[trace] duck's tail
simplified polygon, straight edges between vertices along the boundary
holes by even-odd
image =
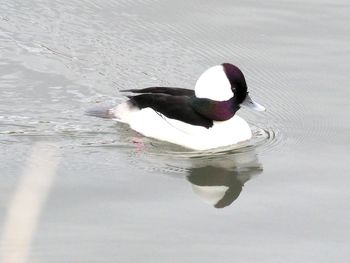
[[[89,116],[93,116],[95,117],[113,119],[111,118],[116,118],[116,117],[113,111],[113,106],[97,106],[92,108],[91,108],[85,111],[85,114]]]
[[[86,111],[85,112],[86,115],[91,116],[97,117],[101,118],[114,119],[121,122],[125,122],[127,123],[129,119],[133,112],[138,110],[138,108],[133,105],[130,101],[126,101],[116,106],[97,106]]]

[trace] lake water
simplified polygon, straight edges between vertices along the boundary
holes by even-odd
[[[350,164],[350,74],[350,2],[345,0],[275,1],[121,1],[33,1],[3,0],[0,5],[0,262],[29,262],[222,262],[349,262],[350,258]],[[119,90],[159,85],[191,88],[200,74],[207,68],[223,62],[230,62],[239,66],[245,74],[252,96],[268,109],[265,113],[252,113],[243,109],[238,113],[251,123],[255,137],[245,148],[213,154],[193,152],[166,143],[144,138],[124,125],[112,121],[85,116],[84,111],[97,103],[116,104],[124,99]]]

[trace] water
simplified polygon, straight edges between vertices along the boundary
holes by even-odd
[[[349,190],[350,133],[349,114],[350,5],[346,0],[326,1],[271,1],[267,4],[256,1],[235,2],[159,1],[9,1],[0,2],[0,158],[0,224],[1,260],[5,262],[140,262],[348,262],[350,258]],[[111,121],[84,116],[84,110],[98,103],[115,104],[123,99],[120,90],[158,85],[193,87],[197,78],[207,67],[228,61],[239,66],[245,74],[252,96],[269,110],[265,113],[251,113],[241,109],[240,114],[252,124],[255,138],[242,148],[216,153],[200,153],[142,137],[125,126]]]

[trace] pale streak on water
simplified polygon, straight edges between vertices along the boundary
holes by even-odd
[[[0,262],[5,263],[23,263],[27,262],[34,234],[40,220],[40,214],[45,204],[48,194],[53,183],[56,172],[56,168],[59,162],[59,158],[57,146],[48,144],[44,142],[33,144],[33,149],[24,168],[23,174],[20,178],[11,200],[8,204],[7,212],[3,225],[3,232],[0,238]]]
[[[26,162],[35,144],[42,141],[59,146],[60,158],[45,204],[37,206],[38,219],[28,242],[29,252],[23,262],[217,262],[349,262],[350,230],[348,206],[350,199],[349,189],[350,133],[349,114],[350,4],[344,0],[328,1],[318,0],[306,1],[151,1],[13,1],[4,0],[0,4],[0,222],[2,241],[6,243],[7,216],[26,167]],[[253,125],[254,139],[240,149],[228,149],[223,152],[199,153],[141,137],[124,126],[113,122],[84,116],[84,110],[98,103],[114,104],[124,99],[118,90],[159,85],[193,87],[200,73],[208,67],[223,62],[232,62],[244,70],[252,96],[267,108],[267,113],[253,114],[244,110],[239,113]],[[23,211],[23,219],[31,215]]]

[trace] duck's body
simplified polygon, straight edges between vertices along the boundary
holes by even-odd
[[[139,95],[129,96],[129,100],[126,101],[113,108],[107,110],[105,117],[114,118],[121,122],[129,124],[132,129],[146,136],[180,145],[189,148],[197,150],[206,150],[236,144],[250,139],[252,135],[250,128],[247,122],[235,114],[238,110],[243,102],[257,106],[252,102],[247,94],[247,88],[243,74],[238,68],[233,65],[225,63],[211,68],[204,72],[198,80],[194,91],[188,89],[160,87],[155,87],[138,90],[127,90],[127,92],[138,93]],[[102,115],[92,113],[92,115]]]

